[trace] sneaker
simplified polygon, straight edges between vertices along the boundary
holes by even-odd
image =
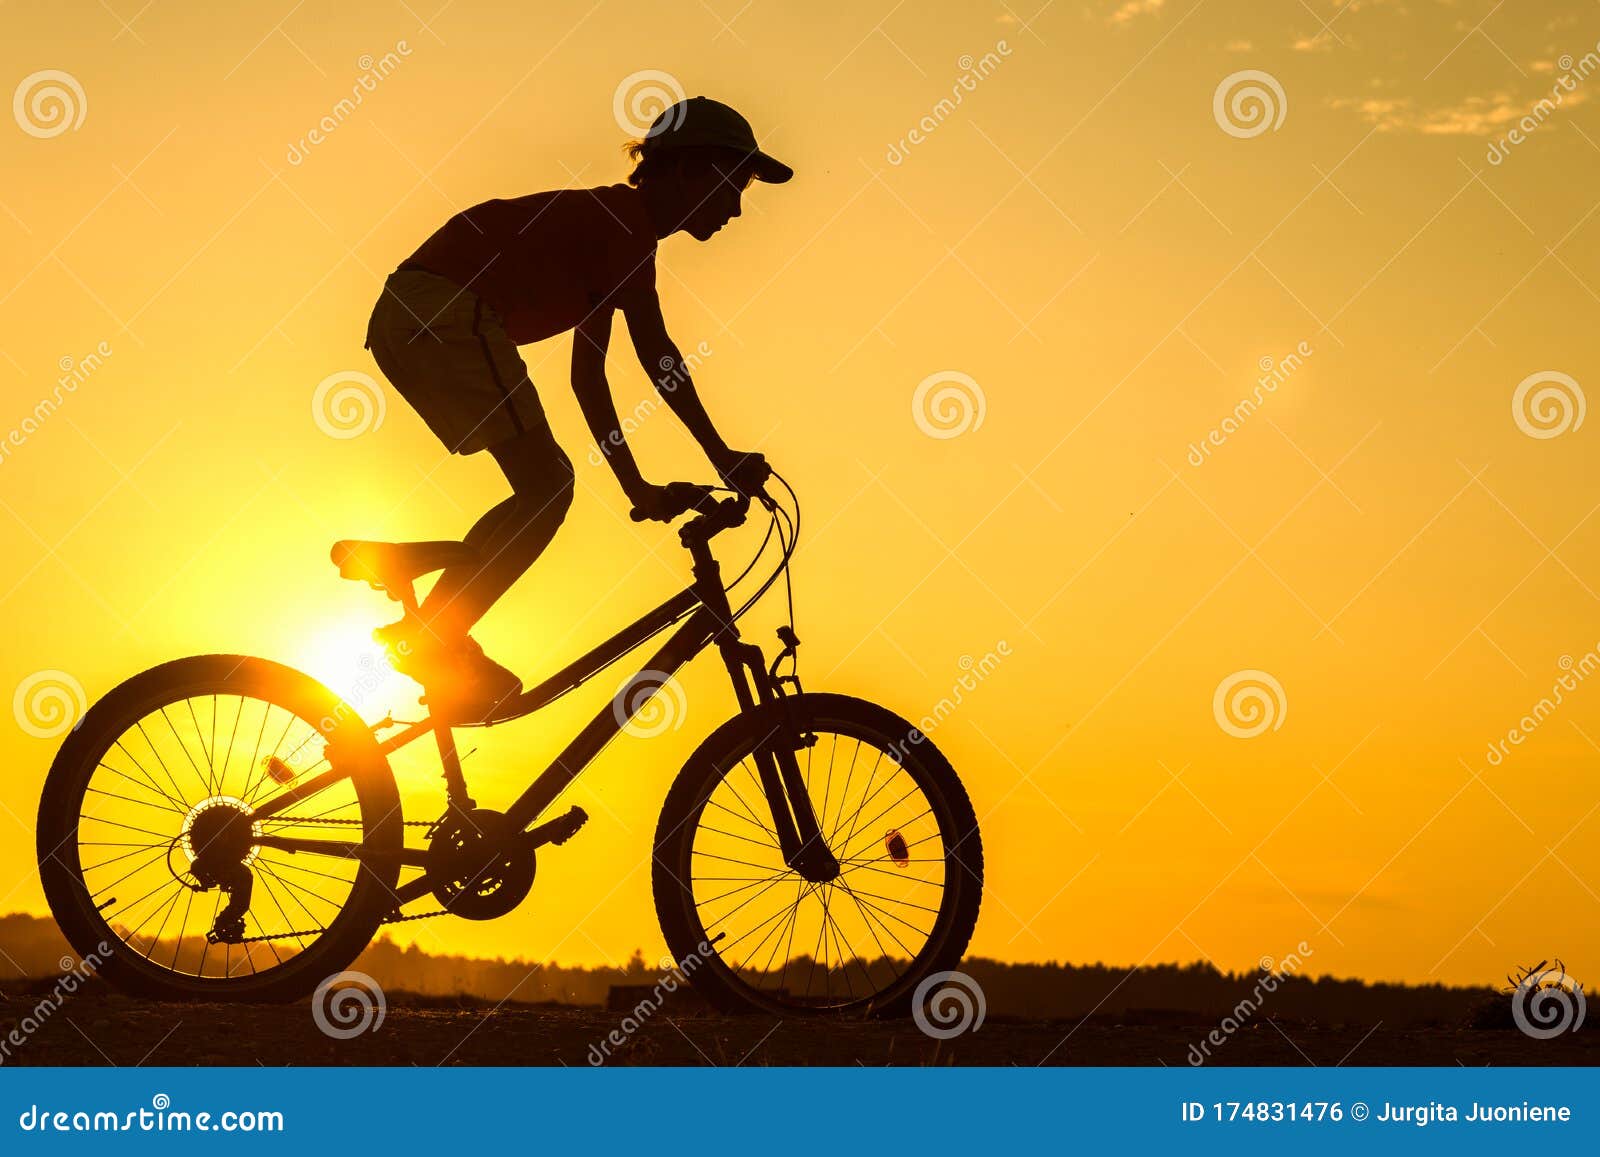
[[[373,637],[389,651],[394,668],[421,684],[427,692],[425,700],[435,713],[458,722],[477,722],[492,718],[506,701],[520,695],[523,683],[514,672],[489,658],[476,641],[465,635],[452,639],[440,639],[420,624],[407,619],[373,631]]]

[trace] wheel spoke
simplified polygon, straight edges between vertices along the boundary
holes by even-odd
[[[184,801],[169,794],[158,785],[155,781],[121,744],[120,740],[116,746],[128,757],[143,778],[135,779],[102,760],[99,766],[134,784],[146,787],[160,798],[167,801],[175,811],[182,815],[188,808]]]
[[[229,669],[215,685],[199,689],[174,676],[174,695],[126,710],[121,722],[104,723],[103,748],[80,764],[78,794],[60,830],[77,847],[77,855],[55,858],[99,908],[87,913],[91,926],[128,944],[136,968],[217,983],[286,968],[333,929],[363,883],[364,857],[391,844],[375,837],[376,822],[346,769],[333,770],[321,748],[327,738],[314,726],[325,710],[300,694],[282,700],[234,690]],[[215,882],[231,864],[249,873],[255,885],[243,914],[244,938],[208,939],[233,894]],[[280,783],[272,761],[285,752],[296,774]],[[204,857],[216,862],[197,879],[193,865]],[[209,918],[196,892],[214,893]],[[733,812],[753,836],[760,826]]]
[[[182,803],[187,799],[186,793],[178,786],[176,778],[160,753],[141,720],[135,725],[173,788],[175,802]],[[121,747],[120,738],[116,744]]]
[[[729,809],[718,800],[709,800],[708,805],[713,806],[733,817],[747,823],[751,823],[761,831],[771,837],[771,842],[768,846],[776,845],[776,833],[767,825],[749,815]],[[746,812],[750,811],[746,807]]]
[[[144,861],[110,883],[91,893],[90,898],[95,899],[132,876],[152,865],[156,862],[157,855],[165,853],[170,854],[170,849],[152,848],[146,848],[146,857]],[[133,855],[138,853],[128,853]]]
[[[83,865],[82,869],[85,874],[92,871],[96,871],[132,856],[160,849],[156,845],[142,844],[136,846],[134,851],[122,853],[93,865]]]
[[[207,775],[201,772],[187,746],[183,741],[169,715],[164,705],[159,712],[167,724],[182,753],[199,779],[206,789],[207,794],[212,794],[210,787],[210,781]],[[190,711],[193,714],[191,706]]]

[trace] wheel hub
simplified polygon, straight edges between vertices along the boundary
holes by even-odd
[[[193,873],[208,886],[217,880],[219,872],[231,866],[248,866],[257,856],[256,840],[260,837],[260,825],[254,821],[251,809],[236,797],[214,795],[195,805],[185,816],[179,843]]]

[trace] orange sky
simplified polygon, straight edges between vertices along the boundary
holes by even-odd
[[[984,830],[990,878],[973,952],[1010,960],[1210,961],[1235,969],[1309,945],[1311,970],[1375,978],[1493,982],[1515,965],[1559,955],[1578,979],[1599,975],[1600,679],[1584,680],[1600,638],[1600,545],[1591,422],[1536,416],[1546,386],[1575,408],[1596,371],[1599,121],[1593,106],[1600,14],[1555,3],[1430,2],[987,4],[563,3],[371,2],[259,6],[50,4],[12,0],[0,54],[7,89],[46,69],[69,73],[81,122],[60,131],[24,100],[0,129],[0,691],[61,670],[92,700],[139,669],[187,652],[234,651],[278,657],[348,682],[366,633],[390,608],[326,563],[335,537],[456,537],[504,491],[491,462],[450,457],[391,390],[378,426],[330,438],[312,414],[317,385],[336,373],[376,374],[361,339],[382,276],[452,211],[494,195],[620,180],[628,78],[731,101],[799,176],[749,194],[744,218],[704,247],[680,236],[662,245],[660,284],[669,326],[685,351],[705,343],[699,387],[730,441],[761,447],[803,496],[808,530],[795,568],[806,684],[868,696],[919,720],[988,652],[1007,652],[934,733],[970,787]],[[646,873],[653,821],[676,766],[731,708],[724,676],[706,659],[683,678],[689,711],[681,731],[616,743],[572,795],[596,817],[576,841],[546,855],[524,908],[494,924],[432,921],[402,931],[431,949],[592,963],[660,951]],[[581,492],[557,545],[478,632],[489,650],[534,678],[682,584],[687,568],[667,530],[629,525],[616,485],[588,454],[560,339],[524,351],[558,434],[579,466]],[[33,810],[56,743],[8,719],[0,731],[0,909],[45,910],[31,861]],[[479,799],[503,804],[616,685],[606,678],[548,715],[466,741]],[[1219,685],[1243,670],[1270,674],[1277,726],[1261,733],[1213,709]],[[647,474],[661,481],[697,468],[683,431],[657,413],[633,437]],[[983,410],[936,438],[913,415],[919,383],[944,372]],[[1571,665],[1561,705],[1495,763],[1487,757]],[[625,412],[650,391],[622,342],[611,376]],[[432,818],[436,785],[409,757],[400,763],[414,817]],[[1224,78],[1249,69],[1273,109],[1230,104]],[[361,703],[372,714],[412,706],[398,677]],[[96,354],[41,422],[34,408]],[[776,605],[752,623],[768,643]]]

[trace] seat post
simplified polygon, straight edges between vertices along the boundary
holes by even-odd
[[[396,600],[401,604],[406,616],[415,617],[419,615],[419,608],[415,593],[413,580],[406,580],[403,586],[392,592]]]
[[[452,808],[463,812],[472,810],[477,805],[469,794],[452,730],[448,722],[435,716],[433,724],[447,791],[447,798]]]
[[[476,803],[469,793],[451,726],[443,717],[433,717],[433,726],[447,791],[447,797],[452,808],[464,812],[476,808]],[[406,618],[419,619],[420,612],[412,579],[389,588],[392,596],[401,604]]]

